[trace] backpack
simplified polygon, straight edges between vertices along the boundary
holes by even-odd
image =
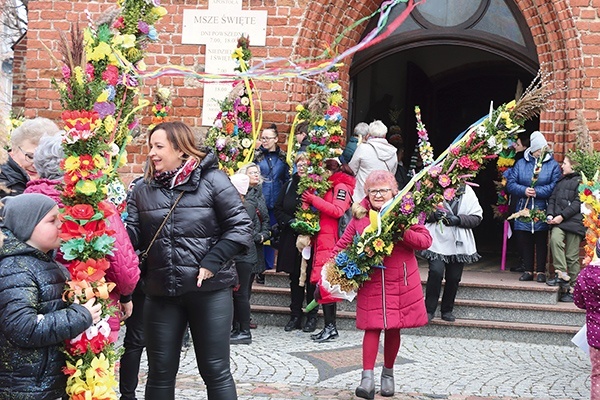
[[[351,196],[351,205],[345,213],[339,218],[338,223],[338,239],[342,237],[345,230],[352,219],[353,218],[352,209],[352,205],[353,201]]]

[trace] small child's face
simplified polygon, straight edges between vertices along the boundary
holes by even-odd
[[[57,205],[52,210],[48,212],[42,220],[36,225],[30,238],[26,243],[45,253],[60,247],[60,240],[59,236],[62,223],[59,218],[59,210]]]
[[[571,160],[567,157],[565,157],[562,163],[562,166],[563,174],[569,174],[574,172],[571,162]]]

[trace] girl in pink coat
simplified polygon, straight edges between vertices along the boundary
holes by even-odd
[[[344,169],[338,159],[328,159],[325,164],[327,169],[333,174],[328,178],[332,185],[322,198],[314,194],[306,192],[302,195],[303,201],[320,211],[320,229],[317,235],[312,239],[313,247],[312,265],[310,279],[311,285],[315,285],[320,281],[322,267],[329,258],[332,250],[338,240],[338,226],[339,220],[350,207],[352,203],[352,195],[355,184],[355,180],[347,166]],[[311,335],[311,339],[320,342],[326,342],[339,336],[336,326],[337,303],[323,304],[324,328],[316,334]],[[316,324],[316,317],[309,316],[303,330],[305,332],[311,332],[315,330]]]
[[[432,243],[432,239],[427,229],[421,225],[414,225],[407,229],[399,242],[395,243],[392,254],[383,260],[385,268],[374,268],[370,275],[370,280],[364,282],[358,291],[357,298],[356,327],[365,331],[362,345],[363,359],[363,368],[361,384],[356,388],[356,396],[367,399],[373,399],[375,394],[374,369],[379,347],[380,333],[384,330],[384,366],[381,377],[381,396],[393,396],[395,387],[393,373],[393,369],[400,345],[400,329],[424,326],[428,321],[424,302],[420,276],[414,251],[427,249]],[[360,235],[370,223],[367,212],[371,209],[377,211],[398,193],[398,187],[394,175],[388,171],[372,171],[365,181],[364,191],[367,196],[359,206],[354,206],[354,216],[341,239],[337,243],[334,249],[334,254],[346,248],[352,241],[355,235]]]
[[[113,236],[115,240],[112,256],[107,257],[110,263],[110,267],[106,272],[106,281],[115,283],[116,287],[111,291],[109,296],[113,305],[120,309],[120,317],[114,316],[108,320],[111,330],[109,338],[113,343],[117,340],[121,321],[129,317],[133,309],[131,297],[139,278],[138,258],[132,245],[125,227],[115,206],[114,214],[109,217],[107,224],[111,230],[115,232]],[[42,137],[34,156],[34,162],[40,178],[28,182],[24,193],[40,193],[52,198],[62,209],[61,193],[57,187],[63,180],[63,172],[60,168],[60,163],[64,156],[60,135]],[[57,261],[60,261],[60,253]]]

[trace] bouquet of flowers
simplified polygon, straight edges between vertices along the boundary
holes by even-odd
[[[343,132],[341,125],[342,118],[340,105],[343,99],[341,93],[341,87],[338,82],[339,76],[338,71],[331,71],[324,74],[322,85],[327,89],[322,95],[326,95],[326,101],[319,101],[319,94],[310,106],[311,112],[302,106],[297,107],[298,112],[309,119],[310,126],[308,135],[310,144],[306,147],[306,152],[309,163],[306,176],[301,178],[298,187],[298,195],[308,191],[322,197],[330,188],[329,173],[326,169],[324,163],[325,159],[339,156],[342,152],[341,146],[343,142]],[[301,235],[313,236],[320,230],[319,221],[319,211],[303,202],[295,213],[296,222],[291,227]]]
[[[497,193],[497,199],[496,204],[492,205],[495,218],[506,219],[509,208],[509,197],[506,191],[506,179],[503,174],[516,163],[514,159],[516,153],[514,147],[510,146],[509,148],[503,150],[498,156],[496,167],[498,172],[498,181],[494,181]]]
[[[588,228],[586,233],[584,249],[586,257],[584,264],[588,264],[591,260],[595,258],[595,253],[596,245],[600,237],[600,170],[596,172],[591,180],[584,174],[582,174],[582,182],[579,187],[579,196],[582,204],[581,211],[584,216],[584,225]]]
[[[230,175],[253,159],[256,143],[260,129],[260,123],[256,126],[255,119],[255,113],[252,95],[254,86],[251,80],[246,79],[233,82],[233,88],[228,97],[219,103],[221,111],[217,115],[212,127],[208,131],[205,144],[215,150],[221,168]],[[239,62],[236,70],[242,72],[246,70],[251,58],[249,47],[249,39],[243,36],[238,41],[238,45],[232,56]]]
[[[71,276],[64,298],[70,302],[84,302],[95,297],[103,306],[102,311],[103,320],[76,338],[65,342],[67,364],[64,371],[67,376],[67,393],[71,399],[118,399],[115,391],[114,366],[119,356],[114,344],[108,341],[109,330],[107,319],[116,311],[108,305],[108,295],[114,286],[105,282],[104,276],[109,264],[106,257],[112,254],[114,240],[113,233],[105,219],[114,212],[121,212],[125,205],[125,188],[118,176],[117,169],[126,163],[127,157],[125,146],[131,140],[130,131],[136,124],[135,112],[147,104],[135,104],[134,99],[138,92],[137,72],[145,68],[143,61],[146,45],[158,38],[153,24],[166,14],[166,10],[158,5],[158,1],[124,0],[115,9],[105,13],[100,21],[87,27],[82,33],[77,25],[71,30],[69,38],[61,32],[60,48],[64,62],[61,81],[53,80],[53,84],[58,90],[63,111],[61,116],[65,126],[64,146],[65,158],[60,165],[65,172],[62,196],[63,203],[61,232],[63,257]]]
[[[152,108],[153,115],[151,124],[148,128],[148,130],[152,130],[155,126],[163,122],[167,122],[170,120],[169,115],[171,108],[171,94],[168,88],[160,88],[155,92],[154,99],[154,104]]]
[[[491,105],[489,115],[474,124],[466,131],[432,164],[413,177],[403,190],[385,207],[379,212],[371,211],[369,217],[371,223],[360,236],[356,236],[350,246],[324,265],[322,272],[321,287],[326,292],[326,298],[322,302],[335,301],[341,299],[352,300],[361,284],[367,280],[373,267],[382,266],[385,257],[391,254],[395,244],[408,226],[425,222],[427,214],[433,211],[442,200],[450,201],[454,198],[458,187],[474,177],[487,161],[496,157],[510,142],[521,128],[526,119],[539,113],[551,92],[545,90],[542,79],[533,82],[518,102],[512,101],[494,110]]]
[[[430,165],[434,162],[433,149],[429,141],[428,134],[424,124],[421,119],[421,112],[419,106],[415,106],[415,112],[417,123],[416,128],[417,126],[418,141],[417,146],[418,144],[419,151],[424,167]]]

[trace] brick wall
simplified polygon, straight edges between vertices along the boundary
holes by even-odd
[[[593,137],[599,139],[600,131],[600,25],[597,11],[600,7],[600,0],[516,0],[517,5],[528,21],[538,52],[540,63],[551,72],[555,80],[557,93],[553,96],[541,118],[540,128],[554,144],[558,154],[574,146],[577,112],[582,112]],[[244,2],[243,9],[268,10],[267,47],[252,48],[255,60],[270,58],[298,59],[318,56],[347,26],[376,10],[380,2],[355,0],[250,0]],[[58,29],[69,30],[70,21],[79,21],[85,25],[85,10],[96,16],[110,7],[113,1],[80,2],[74,1],[29,2],[29,30],[27,41],[27,84],[25,105],[27,116],[45,116],[57,120],[61,110],[57,93],[51,88],[50,79],[60,75],[41,42],[45,44],[57,54]],[[157,26],[160,34],[158,43],[149,45],[146,61],[149,69],[164,64],[182,65],[199,70],[203,69],[205,45],[181,45],[181,29],[183,10],[187,8],[207,8],[207,1],[175,0],[162,0],[169,13]],[[265,123],[276,122],[285,133],[294,118],[296,104],[306,99],[314,87],[299,79],[257,82],[256,87],[260,90]],[[157,83],[173,89],[173,116],[195,126],[199,126],[203,89],[199,82],[183,77],[166,77],[145,82],[143,93],[147,95]],[[130,164],[122,170],[126,180],[140,172],[144,149],[143,136],[134,141],[130,149]],[[365,27],[364,23],[345,36],[336,50],[340,52],[357,43]],[[348,87],[348,66],[352,60],[348,59],[340,71],[341,83],[347,94]],[[596,140],[596,150],[600,150],[600,140]],[[142,123],[148,124],[147,116]]]
[[[13,79],[12,102],[12,109],[19,115],[19,111],[23,110],[26,105],[26,92],[27,88],[26,73],[26,56],[28,40],[26,34],[20,38],[20,39],[13,47],[13,55],[14,59],[13,64]]]

